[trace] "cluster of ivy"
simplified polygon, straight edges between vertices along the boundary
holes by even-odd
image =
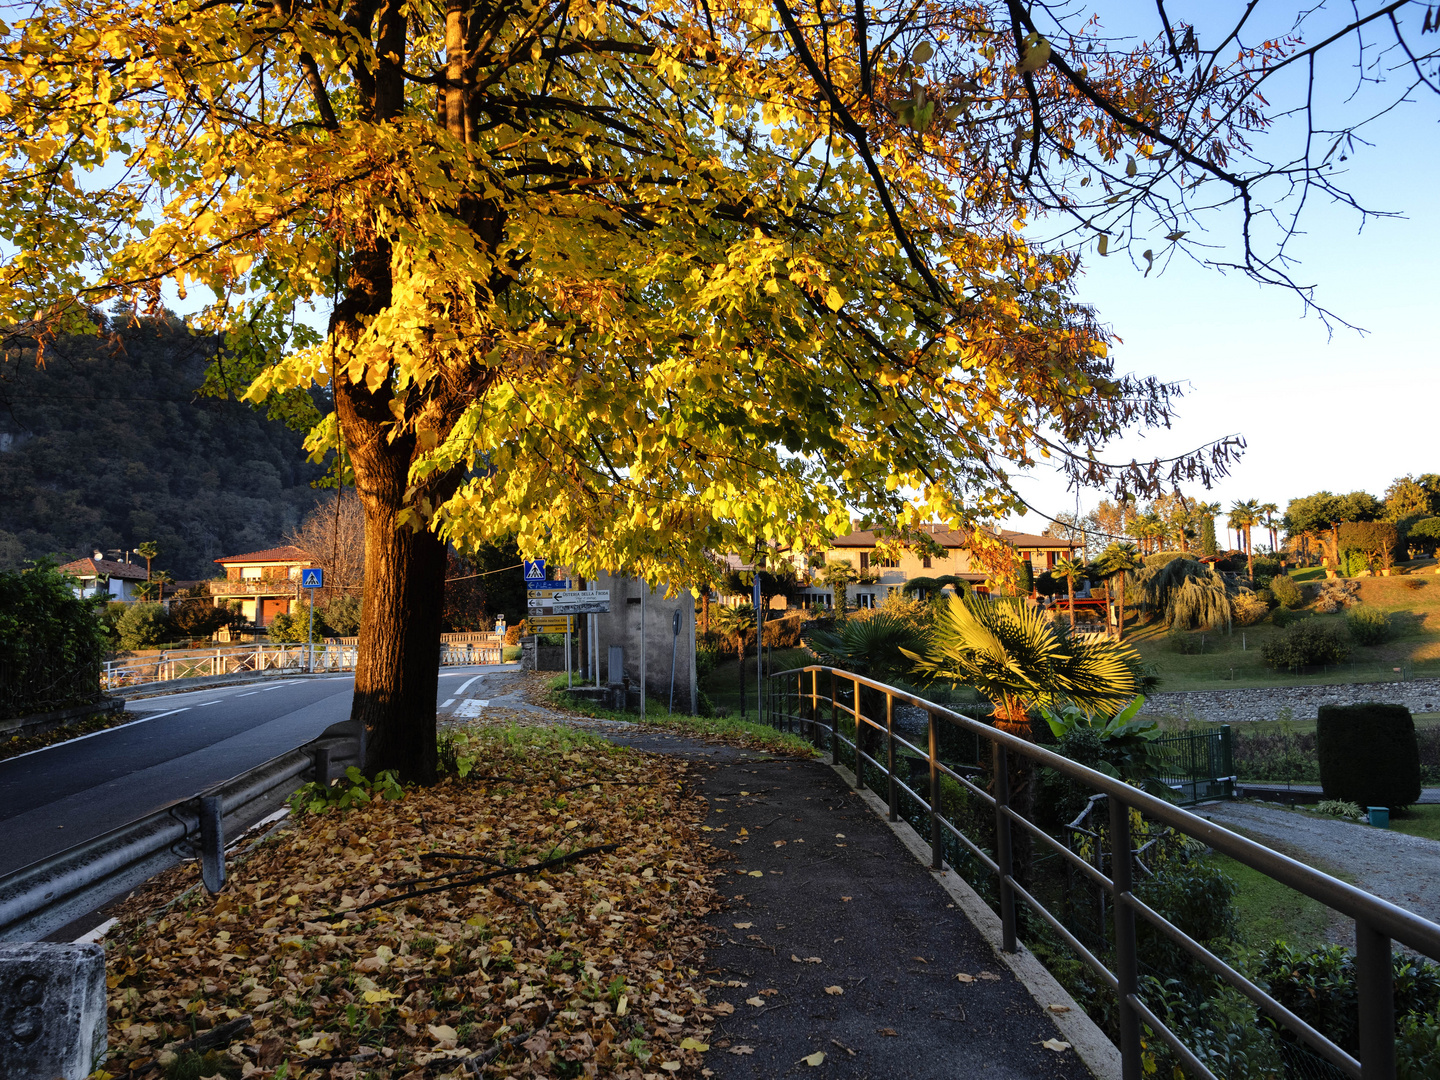
[[[365,776],[358,768],[352,766],[346,769],[344,778],[325,784],[315,781],[305,784],[290,797],[289,803],[292,813],[297,815],[325,813],[332,809],[344,810],[360,803],[368,803],[380,797],[395,802],[403,798],[404,790],[393,771],[378,772],[373,779]]]

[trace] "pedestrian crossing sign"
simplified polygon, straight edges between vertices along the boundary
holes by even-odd
[[[546,564],[544,558],[536,560],[524,560],[524,577],[527,583],[534,581],[547,581]]]
[[[323,568],[315,567],[301,569],[301,586],[304,588],[312,588],[314,589],[323,588]]]

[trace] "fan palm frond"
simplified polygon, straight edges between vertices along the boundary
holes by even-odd
[[[950,598],[939,608],[929,646],[924,654],[903,650],[915,663],[915,670],[932,680],[968,683],[995,705],[997,720],[1014,727],[1028,727],[1025,716],[1030,708],[1066,700],[1086,709],[1118,711],[1138,693],[1139,657],[1129,648],[1099,634],[1066,634],[1050,623],[1041,609],[1025,601],[990,600],[972,596],[962,602]]]

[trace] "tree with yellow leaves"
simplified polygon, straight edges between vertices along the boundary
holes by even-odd
[[[1097,450],[1128,427],[1166,423],[1176,388],[1115,372],[1103,328],[1073,294],[1081,251],[1130,252],[1148,268],[1187,246],[1185,222],[1222,192],[1252,215],[1271,171],[1242,157],[1267,120],[1261,92],[1271,74],[1315,54],[1294,35],[1236,45],[1168,19],[1150,42],[1119,43],[1075,16],[1017,2],[891,4],[851,0],[798,9],[787,0],[207,0],[39,0],[0,33],[0,324],[37,343],[88,327],[92,308],[116,299],[155,308],[169,288],[201,305],[192,324],[226,337],[211,383],[307,424],[316,457],[339,450],[365,512],[366,590],[353,715],[369,729],[366,769],[426,781],[436,770],[433,714],[446,549],[513,533],[523,549],[587,577],[609,568],[682,583],[709,551],[751,550],[758,544],[823,545],[858,513],[906,529],[929,519],[975,524],[1018,507],[1009,476],[1048,455],[1076,479],[1153,495],[1162,485],[1223,474],[1241,446],[1235,438],[1173,460],[1107,466]],[[1255,253],[1247,230],[1242,265],[1256,278],[1286,282],[1280,262]],[[1277,175],[1290,187],[1334,184],[1308,158]],[[329,313],[323,335],[296,320],[309,305]]]

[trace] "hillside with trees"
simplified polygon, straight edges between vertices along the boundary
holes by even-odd
[[[300,433],[239,402],[199,394],[217,339],[195,335],[178,320],[101,317],[100,333],[48,341],[40,357],[32,344],[17,354],[13,347],[0,370],[0,503],[7,511],[0,525],[0,568],[14,568],[41,556],[83,557],[98,549],[130,549],[152,540],[160,549],[154,565],[181,580],[213,577],[216,557],[272,547],[299,525],[319,494],[310,485],[324,470],[307,462]]]

